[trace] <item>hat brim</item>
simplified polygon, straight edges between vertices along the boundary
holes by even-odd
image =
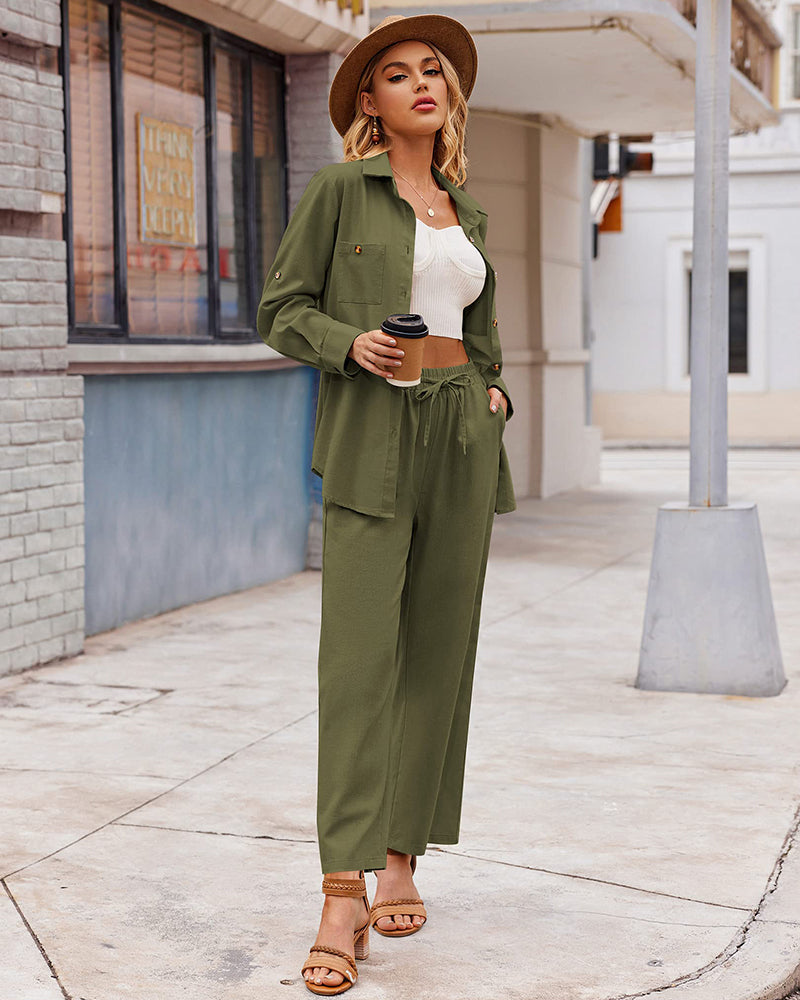
[[[473,39],[465,27],[453,18],[437,14],[424,14],[398,18],[374,29],[354,46],[342,62],[331,85],[329,97],[329,111],[332,122],[338,133],[343,136],[351,124],[356,114],[355,104],[359,83],[364,69],[371,58],[385,48],[402,41],[412,40],[430,43],[440,50],[453,64],[458,74],[464,98],[468,98],[473,88],[477,72],[477,52]]]

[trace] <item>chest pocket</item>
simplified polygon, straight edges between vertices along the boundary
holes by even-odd
[[[383,284],[386,250],[385,244],[363,244],[341,241],[336,244],[335,256],[338,273],[338,302],[370,304],[380,304],[383,300]]]

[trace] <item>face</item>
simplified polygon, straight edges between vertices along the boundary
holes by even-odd
[[[429,135],[442,127],[446,118],[448,93],[440,62],[428,44],[417,41],[405,41],[396,44],[382,53],[373,78],[372,91],[361,93],[361,105],[366,114],[380,116],[382,131],[389,135]]]

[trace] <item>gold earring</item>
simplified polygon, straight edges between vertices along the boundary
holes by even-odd
[[[373,116],[373,122],[371,136],[371,140],[373,144],[378,144],[381,140],[381,138],[377,123],[378,121],[377,116]]]

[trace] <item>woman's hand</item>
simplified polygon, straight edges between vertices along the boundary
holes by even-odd
[[[502,407],[503,413],[507,418],[507,409],[508,403],[507,399],[500,389],[493,387],[487,390],[490,402],[490,408],[493,413],[497,412],[498,406]]]
[[[380,329],[368,331],[356,337],[347,355],[357,362],[361,367],[370,372],[385,378],[393,378],[393,372],[384,370],[380,365],[399,366],[405,351],[396,348],[396,341],[388,335],[383,333]]]

